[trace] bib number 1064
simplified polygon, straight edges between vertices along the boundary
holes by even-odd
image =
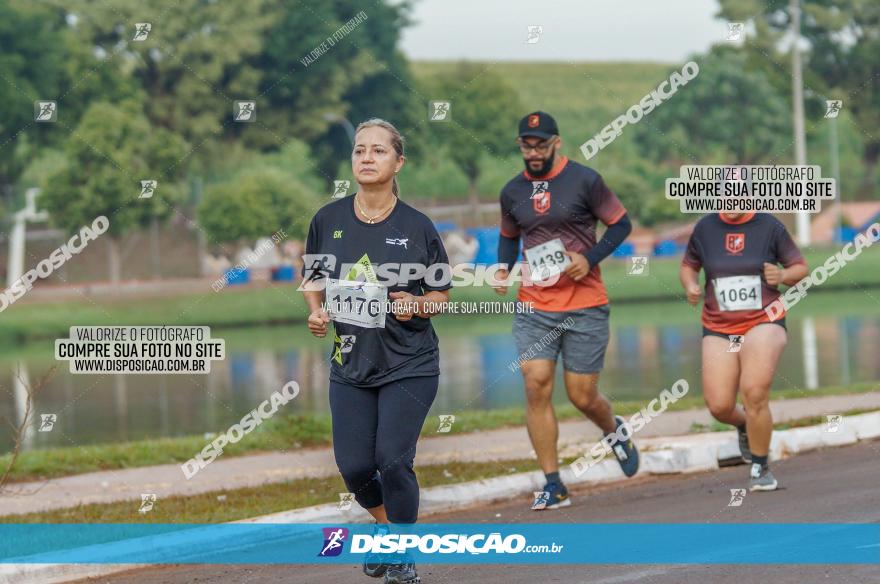
[[[733,288],[735,289],[721,290],[720,294],[723,302],[726,304],[738,302],[747,302],[751,301],[754,302],[757,298],[757,291],[753,288]]]
[[[714,282],[715,294],[720,310],[725,311],[752,310],[758,310],[762,308],[761,282],[760,277],[756,276],[741,276],[716,278]]]

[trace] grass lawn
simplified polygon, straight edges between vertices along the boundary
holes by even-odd
[[[0,517],[0,523],[215,523],[233,521],[282,511],[338,501],[338,493],[348,492],[340,476],[308,479],[269,484],[258,487],[211,492],[187,497],[180,496],[158,499],[151,512],[139,514],[140,499],[104,504],[92,504],[54,511]],[[535,460],[510,460],[497,462],[475,463],[450,463],[441,465],[419,466],[417,470],[420,484],[423,488],[458,483],[523,472],[537,470]],[[574,458],[565,460],[565,464],[570,464]]]
[[[52,511],[0,517],[0,523],[216,523],[232,521],[337,501],[338,493],[347,492],[341,477],[335,475],[331,477],[303,479],[248,488],[214,491],[192,496],[177,496],[158,499],[151,511],[145,514],[138,513],[140,501],[134,500],[111,503],[83,505]],[[528,459],[493,462],[455,462],[439,465],[417,466],[420,485],[424,488],[473,481],[537,470],[536,461]],[[774,425],[776,431],[825,423],[825,418],[820,415]],[[691,428],[694,431],[715,431],[730,430],[729,426],[715,423],[710,427]],[[844,418],[863,413],[870,410],[855,409],[843,413]],[[576,457],[563,459],[562,466],[570,465]]]
[[[10,482],[29,481],[90,472],[177,463],[183,463],[200,451],[211,440],[202,435],[116,443],[29,450],[21,453],[10,475]],[[290,416],[278,415],[266,421],[240,441],[225,448],[223,456],[227,457],[271,451],[282,451],[312,446],[327,446],[331,444],[331,426],[329,416]],[[525,413],[522,407],[457,413],[450,435],[525,425]],[[866,383],[844,387],[828,387],[809,392],[811,396],[850,394],[878,390],[877,384]],[[702,397],[688,395],[670,406],[669,411],[682,411],[704,407]],[[614,401],[615,412],[621,415],[631,415],[647,404],[643,401]],[[557,417],[561,420],[579,419],[581,415],[570,403],[556,407]],[[803,392],[799,390],[773,391],[772,399],[779,400],[803,397]],[[436,436],[436,425],[433,421],[422,427],[422,437]],[[0,456],[0,470],[8,466],[11,454]]]

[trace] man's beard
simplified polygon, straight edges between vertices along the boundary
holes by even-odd
[[[550,157],[545,160],[541,168],[537,171],[533,171],[530,166],[530,161],[525,159],[524,158],[524,163],[526,167],[526,171],[532,176],[539,177],[547,175],[552,169],[554,165],[555,161],[555,151]]]

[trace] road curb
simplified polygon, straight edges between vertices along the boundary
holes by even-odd
[[[711,433],[647,439],[639,442],[642,460],[638,475],[694,473],[717,469],[720,462],[738,453],[736,432]],[[420,511],[424,515],[453,511],[522,496],[526,505],[525,497],[542,489],[544,480],[539,470],[477,481],[422,489]],[[854,444],[859,441],[880,438],[880,411],[845,417],[837,426],[825,424],[774,432],[770,453],[771,461],[816,449]],[[138,568],[144,564],[4,564],[0,565],[0,584],[58,583],[91,577],[98,577]],[[363,523],[371,520],[368,513],[355,504],[348,510],[338,510],[336,504],[325,504],[246,519],[232,523]],[[602,483],[624,479],[623,474],[616,461],[606,459],[577,476],[570,467],[561,468],[561,476],[567,484]],[[157,537],[151,538],[151,545],[175,547],[174,539]],[[592,443],[581,445],[584,453],[592,447]]]

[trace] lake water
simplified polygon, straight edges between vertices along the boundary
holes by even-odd
[[[312,339],[304,325],[212,331],[212,336],[226,339],[227,359],[213,364],[209,375],[71,375],[64,362],[36,398],[36,422],[44,412],[57,415],[52,432],[29,432],[24,447],[67,446],[223,431],[291,379],[300,383],[301,393],[283,411],[302,414],[328,414],[327,390],[330,339]],[[789,342],[781,362],[774,388],[801,388],[807,396],[811,387],[877,381],[880,377],[880,294],[861,293],[825,294],[803,302],[788,319]],[[612,308],[612,332],[600,389],[614,399],[649,400],[681,377],[688,380],[694,393],[700,390],[700,330],[698,314],[688,306],[675,303],[617,305]],[[521,374],[508,368],[517,357],[510,329],[512,316],[444,316],[434,322],[441,340],[441,384],[431,415],[454,414],[463,410],[488,410],[525,404]],[[17,369],[32,383],[55,365],[51,339],[0,357],[0,416],[14,422],[23,416],[22,390],[14,382]],[[0,452],[8,451],[12,444],[7,424],[0,431]],[[566,403],[560,363],[554,401]]]

